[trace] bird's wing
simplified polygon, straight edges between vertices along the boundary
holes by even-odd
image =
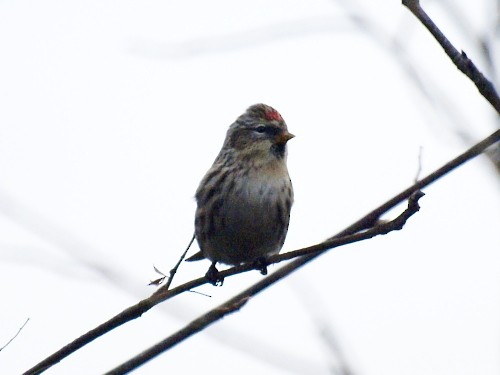
[[[205,257],[200,250],[199,252],[190,257],[185,260],[189,262],[193,261],[197,261],[200,260],[205,259]]]

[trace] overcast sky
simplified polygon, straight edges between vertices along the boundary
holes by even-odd
[[[289,169],[296,194],[285,251],[317,243],[339,231],[414,182],[420,151],[423,177],[495,130],[495,113],[470,82],[451,63],[423,26],[397,1],[224,1],[6,1],[0,2],[0,278],[2,305],[0,312],[0,348],[31,318],[17,338],[0,353],[0,373],[20,374],[67,343],[156,290],[146,284],[156,276],[153,265],[168,273],[193,234],[195,188],[220,149],[228,126],[251,104],[262,102],[277,108],[296,137],[289,142]],[[328,327],[357,375],[498,374],[500,370],[500,285],[498,231],[500,224],[499,178],[485,157],[479,157],[424,190],[420,212],[409,220],[403,231],[331,251],[254,299],[245,308],[136,370],[137,374],[179,373],[234,374],[331,374],[336,361],[318,327]],[[257,271],[227,279],[221,289],[206,285],[198,289],[212,298],[189,292],[156,307],[140,318],[95,341],[49,370],[47,374],[102,374],[187,324],[193,319],[263,277]],[[424,7],[458,49],[464,49],[488,77],[494,75],[476,42],[480,36],[491,43],[493,66],[498,59],[494,1],[421,1]],[[175,281],[176,285],[206,273],[209,262],[183,264]]]

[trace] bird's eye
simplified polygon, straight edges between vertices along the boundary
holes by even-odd
[[[261,133],[265,133],[267,129],[268,128],[264,125],[259,125],[255,130],[256,132]]]

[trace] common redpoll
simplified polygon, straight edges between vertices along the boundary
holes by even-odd
[[[250,107],[229,127],[223,146],[212,166],[201,181],[196,193],[197,208],[195,216],[195,234],[201,251],[187,260],[191,261],[207,258],[213,262],[206,276],[214,283],[223,282],[218,277],[218,272],[215,266],[217,262],[232,265],[255,262],[257,269],[266,274],[266,256],[279,253],[284,243],[288,228],[291,208],[293,201],[293,190],[286,163],[287,152],[285,143],[295,136],[288,132],[286,124],[280,114],[272,107],[262,104],[257,104]]]

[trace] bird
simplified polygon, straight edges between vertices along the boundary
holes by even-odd
[[[197,206],[195,214],[195,235],[200,251],[186,261],[209,259],[212,263],[206,275],[207,279],[214,285],[222,285],[224,279],[219,276],[216,264],[220,263],[233,266],[253,262],[263,275],[267,274],[266,257],[279,253],[284,243],[290,220],[290,213],[294,198],[292,183],[287,168],[287,142],[295,136],[289,132],[286,123],[278,111],[266,104],[256,104],[251,106],[230,125],[222,147],[213,164],[201,181],[195,195]]]

